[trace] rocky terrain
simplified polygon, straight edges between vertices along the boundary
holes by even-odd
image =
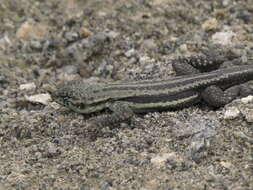
[[[115,128],[105,127],[97,133],[87,133],[87,119],[97,115],[84,115],[72,112],[53,102],[47,90],[49,86],[80,78],[90,81],[110,81],[173,78],[175,74],[169,61],[179,56],[201,55],[214,49],[228,58],[223,67],[238,65],[253,64],[253,0],[127,0],[88,0],[84,1],[76,0],[3,0],[0,4],[0,175],[0,189],[31,190],[39,189],[70,190],[118,190],[122,189],[155,190],[181,189],[220,190],[253,190],[253,96],[235,100],[224,107],[214,110],[203,104],[176,111],[158,112],[136,115],[131,123],[123,123]],[[248,83],[253,89],[253,80]]]

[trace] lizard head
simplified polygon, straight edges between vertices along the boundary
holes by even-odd
[[[84,80],[72,80],[74,81],[69,81],[56,86],[54,90],[51,90],[50,94],[51,94],[53,101],[57,102],[57,103],[74,111],[83,113],[90,112],[92,102],[92,98],[95,90],[96,90],[98,86],[93,83],[87,82],[82,81]]]
[[[85,84],[80,80],[75,80],[73,81],[65,82],[59,85],[55,86],[55,88],[51,90],[50,91],[53,101],[54,101],[63,106],[73,110],[76,111],[75,109],[85,109],[86,105],[86,99],[85,92],[86,92],[85,88]]]

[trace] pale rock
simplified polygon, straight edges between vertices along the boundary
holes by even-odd
[[[3,38],[0,38],[0,49],[4,49],[2,50],[6,49],[7,46],[11,45],[11,42],[8,36],[6,35],[5,34]]]
[[[126,53],[125,51],[125,56],[129,58],[130,57],[131,57],[136,53],[135,49],[132,49],[128,50]]]
[[[152,39],[145,39],[142,44],[141,47],[143,49],[157,49],[157,46],[154,40]]]
[[[60,109],[61,105],[55,102],[51,102],[49,103],[50,107],[51,107],[56,110]]]
[[[249,96],[242,98],[241,101],[244,105],[245,104],[253,103],[253,95],[249,95]]]
[[[158,167],[164,166],[165,162],[168,160],[177,160],[177,156],[178,157],[174,152],[170,153],[165,153],[158,155],[154,156],[156,157],[151,158],[151,163],[152,163]]]
[[[32,83],[21,84],[19,87],[20,90],[27,90],[27,91],[35,89],[36,87],[35,83],[32,82]]]
[[[236,107],[232,107],[228,108],[225,112],[224,117],[224,119],[228,119],[228,120],[237,118],[240,114],[241,113],[240,110]]]
[[[220,163],[224,168],[231,169],[233,165],[232,164],[231,162],[221,161]]]
[[[183,44],[179,47],[180,51],[180,52],[184,53],[188,52],[188,49],[187,44]]]
[[[216,33],[212,35],[212,39],[213,43],[220,44],[225,46],[226,45],[230,45],[232,44],[232,40],[236,37],[236,34],[232,31],[222,31],[220,32],[216,32]]]
[[[206,31],[215,30],[217,28],[218,24],[218,22],[216,18],[211,18],[207,20],[202,24],[202,29]]]
[[[47,93],[43,94],[39,94],[31,96],[27,96],[25,97],[27,101],[35,103],[40,103],[44,105],[48,105],[51,100],[51,96]]]
[[[44,39],[47,35],[49,31],[49,27],[47,25],[40,23],[36,23],[29,20],[29,21],[24,22],[19,28],[16,33],[17,38],[25,40],[37,39],[39,40]]]

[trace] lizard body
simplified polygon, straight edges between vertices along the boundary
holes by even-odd
[[[157,81],[151,80],[127,82],[101,83],[88,83],[81,80],[71,81],[58,87],[56,91],[52,93],[54,101],[76,112],[88,114],[108,109],[114,113],[101,118],[101,123],[108,124],[123,121],[132,117],[133,113],[142,113],[152,111],[157,111],[181,108],[196,104],[196,103],[203,99],[209,105],[216,107],[222,106],[230,102],[238,96],[245,96],[253,92],[251,90],[239,85],[253,79],[253,65],[238,66],[201,73],[195,68],[202,67],[217,67],[221,62],[216,60],[203,63],[203,59],[197,59],[194,57],[191,59],[186,59],[178,63],[173,63],[174,70],[181,75],[171,79]]]

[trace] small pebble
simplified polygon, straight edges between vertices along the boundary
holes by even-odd
[[[231,169],[233,165],[232,164],[231,162],[221,161],[220,163],[224,168]]]
[[[213,43],[220,44],[226,46],[226,45],[230,45],[232,44],[232,40],[236,37],[236,34],[234,32],[230,31],[224,31],[220,32],[216,32],[216,33],[212,35],[212,39]]]
[[[31,44],[31,48],[33,48],[35,50],[42,50],[42,43],[41,45],[40,41],[36,40],[32,40],[34,41],[31,41],[30,46]]]
[[[125,56],[129,58],[130,57],[132,57],[135,53],[135,49],[132,49],[128,50],[126,53],[125,51]]]
[[[157,46],[154,39],[145,39],[142,43],[141,48],[144,49],[152,49],[150,50],[154,49],[152,50],[157,49]]]
[[[252,95],[245,97],[241,99],[241,101],[244,105],[245,104],[253,103],[253,95]]]
[[[184,53],[188,52],[188,49],[187,44],[182,44],[179,48],[182,53]]]
[[[48,105],[48,104],[51,100],[51,96],[47,93],[43,94],[39,94],[31,96],[27,96],[25,97],[27,101],[35,103],[40,103],[44,105]]]
[[[177,156],[178,157],[174,152],[170,153],[164,153],[160,155],[156,155],[155,157],[151,158],[151,163],[152,163],[158,167],[159,167],[163,166],[166,162],[166,161],[170,159],[171,160],[178,160]]]
[[[3,50],[7,48],[8,45],[11,45],[11,42],[8,36],[6,35],[5,34],[3,38],[0,38],[0,49],[4,49]]]
[[[48,105],[51,105],[49,106],[56,110],[60,108],[61,107],[58,103],[54,102],[52,102]]]
[[[73,65],[65,65],[67,66],[63,66],[60,70],[62,72],[66,74],[77,74],[78,70],[77,66]]]
[[[35,89],[36,87],[35,83],[31,82],[33,83],[29,83],[20,85],[19,89],[22,90],[27,90],[27,91]]]
[[[49,143],[48,144],[48,152],[50,155],[54,155],[57,154],[57,148],[53,145],[55,144]]]
[[[47,35],[49,31],[49,30],[48,26],[40,23],[36,23],[31,21],[27,21],[23,23],[17,31],[16,35],[17,37],[17,38],[25,40],[34,39],[44,39]]]
[[[80,30],[80,35],[83,37],[87,37],[93,34],[92,33],[92,32],[86,28],[84,27],[83,26]]]
[[[207,20],[202,24],[202,29],[206,31],[208,31],[215,30],[218,26],[218,22],[216,18],[211,18]]]
[[[224,119],[228,119],[229,120],[234,119],[238,117],[239,117],[240,113],[241,113],[239,109],[235,107],[231,107],[226,110],[224,115]]]
[[[230,1],[231,0],[223,0],[222,3],[223,6],[225,7],[229,5]]]
[[[77,40],[78,40],[79,36],[78,32],[69,31],[71,32],[67,32],[64,34],[64,38],[69,42],[73,42]]]

